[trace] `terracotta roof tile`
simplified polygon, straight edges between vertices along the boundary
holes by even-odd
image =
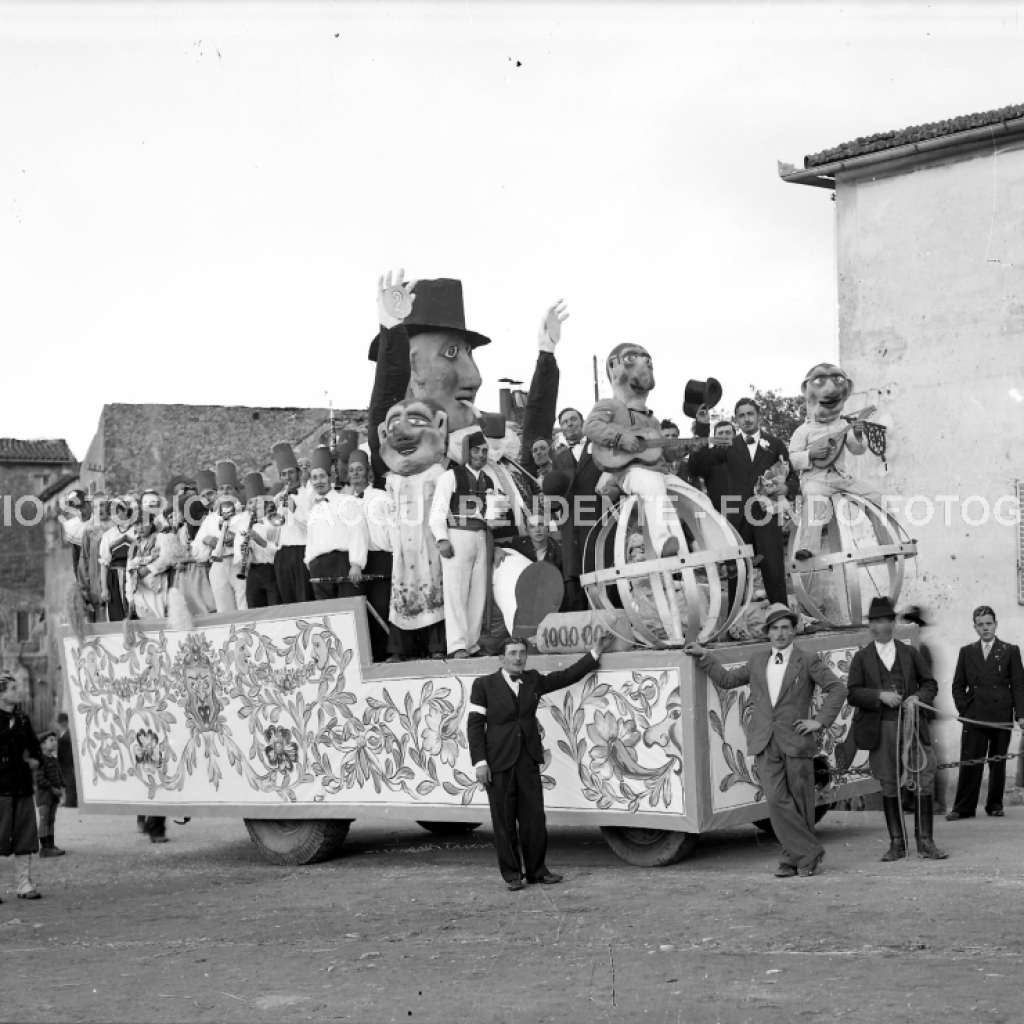
[[[990,111],[962,116],[942,121],[885,132],[853,140],[805,157],[803,166],[807,169],[851,158],[1000,123],[1024,117],[1024,104],[1017,104]]]
[[[0,438],[0,463],[75,463],[76,461],[66,442],[62,439],[26,440],[11,438]]]

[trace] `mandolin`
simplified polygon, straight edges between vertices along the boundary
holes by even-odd
[[[603,472],[613,472],[621,470],[632,464],[655,465],[667,457],[671,458],[676,453],[687,452],[706,447],[716,445],[727,447],[732,444],[732,440],[719,437],[697,438],[673,438],[650,432],[634,431],[639,434],[644,446],[639,452],[627,452],[617,446],[598,442],[591,442],[592,458]],[[662,453],[665,448],[674,449],[674,452]]]
[[[824,455],[810,458],[811,465],[816,468],[826,468],[830,466],[836,461],[843,450],[846,436],[854,427],[866,421],[868,417],[876,411],[877,406],[868,406],[848,416],[841,417],[847,424],[826,435],[829,447],[828,452]],[[817,438],[813,444],[822,438]]]

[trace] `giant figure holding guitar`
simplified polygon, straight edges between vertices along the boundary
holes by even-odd
[[[621,343],[607,357],[606,368],[614,398],[597,401],[584,425],[584,434],[593,445],[593,458],[600,468],[612,474],[622,492],[639,496],[643,500],[646,523],[657,557],[674,557],[685,544],[684,533],[666,487],[666,480],[686,489],[690,487],[672,473],[665,455],[666,447],[680,445],[680,440],[664,438],[658,418],[647,408],[647,398],[655,386],[652,358],[644,347],[633,343]]]
[[[805,560],[814,557],[820,544],[822,528],[829,520],[832,497],[838,494],[856,494],[877,503],[881,500],[877,489],[850,473],[847,467],[846,452],[856,455],[863,454],[867,449],[861,424],[875,409],[870,407],[848,416],[842,415],[844,405],[853,390],[853,382],[839,366],[821,362],[809,370],[800,386],[807,406],[807,420],[795,430],[790,442],[791,467],[800,474],[800,487],[805,499],[796,545],[795,558]]]

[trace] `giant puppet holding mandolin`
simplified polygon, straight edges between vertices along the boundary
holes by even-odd
[[[801,390],[806,402],[807,418],[794,432],[789,445],[792,468],[800,474],[801,491],[804,496],[804,510],[798,530],[795,557],[802,561],[813,558],[820,545],[822,528],[830,517],[831,498],[838,494],[856,494],[878,504],[881,497],[877,489],[848,471],[846,453],[862,455],[868,446],[864,439],[868,418],[876,410],[873,405],[844,416],[843,409],[853,389],[853,380],[839,367],[830,363],[819,363],[810,369],[802,382]]]

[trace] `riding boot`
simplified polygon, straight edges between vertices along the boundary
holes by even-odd
[[[915,816],[915,834],[918,856],[922,858],[938,860],[947,859],[948,854],[937,847],[933,840],[933,799],[932,795],[918,797]]]
[[[906,843],[903,828],[903,818],[900,797],[883,797],[882,800],[884,813],[890,839],[890,848],[881,858],[881,862],[891,862],[907,857]]]
[[[29,899],[39,899],[40,895],[31,878],[31,854],[15,854],[16,871],[18,884],[17,889],[18,898]]]

